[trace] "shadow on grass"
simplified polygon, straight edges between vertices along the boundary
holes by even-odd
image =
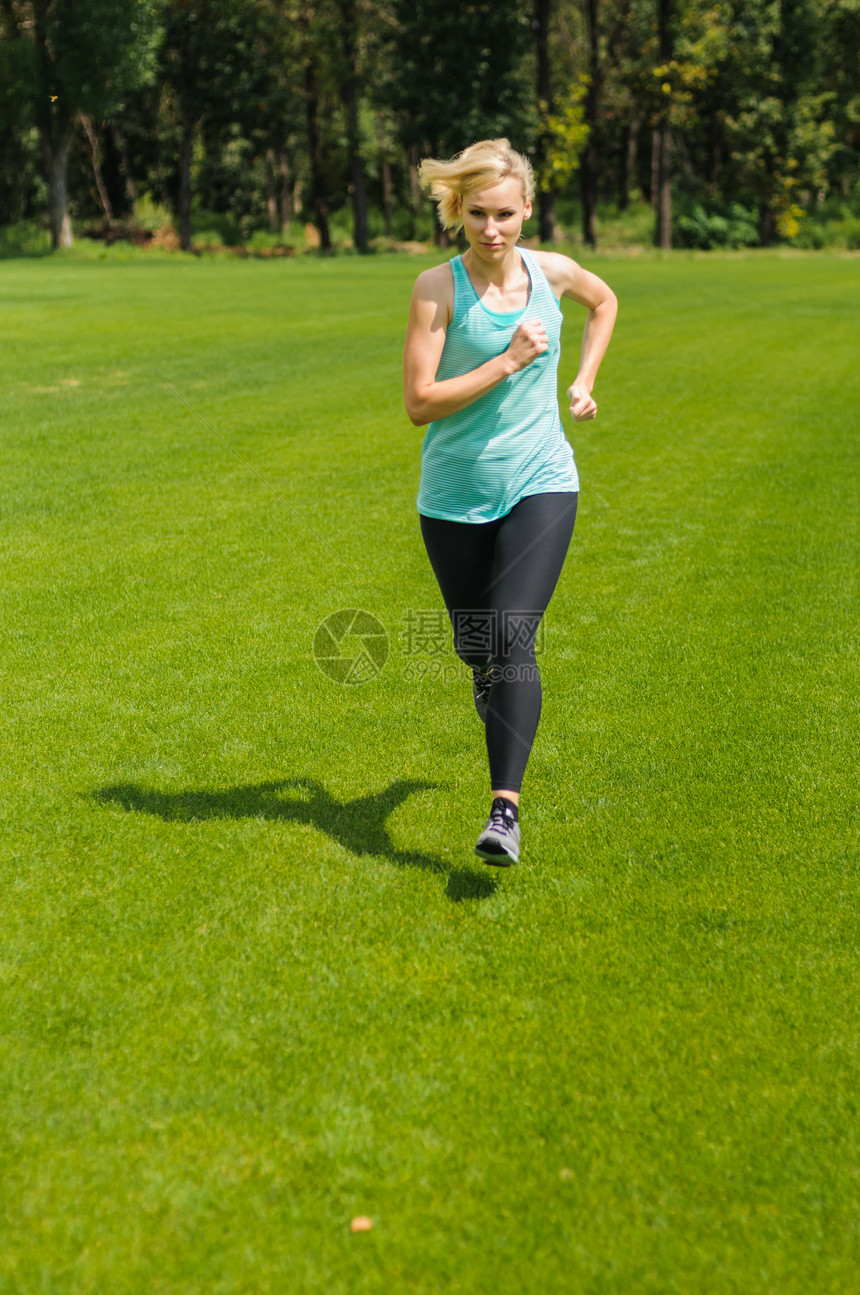
[[[385,825],[388,816],[415,791],[433,789],[436,785],[422,780],[400,779],[381,792],[343,802],[335,800],[320,783],[309,779],[295,778],[234,787],[219,791],[195,791],[163,792],[126,783],[102,788],[91,794],[98,803],[117,805],[128,811],[152,814],[170,822],[252,818],[286,821],[318,828],[354,855],[382,857],[396,863],[450,875],[446,892],[454,902],[490,897],[497,888],[497,881],[462,868],[452,869],[449,864],[419,852],[399,849],[392,841]]]
[[[468,900],[477,900],[488,898],[494,894],[498,886],[498,881],[496,877],[484,872],[477,872],[468,868],[452,868],[449,873],[448,883],[446,887],[446,893],[451,900],[458,903]]]

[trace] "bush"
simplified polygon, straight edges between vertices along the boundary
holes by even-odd
[[[676,246],[700,249],[721,248],[735,248],[759,245],[758,219],[756,211],[733,202],[727,210],[709,212],[700,204],[695,204],[689,213],[682,213],[676,218],[673,234],[673,241]]]
[[[828,246],[828,237],[826,228],[823,224],[806,222],[801,228],[798,234],[791,240],[792,246],[805,250],[821,250]]]
[[[791,241],[793,246],[814,250],[827,249],[841,249],[856,250],[860,249],[860,217],[854,215],[846,209],[841,214],[829,219],[819,219],[814,223],[807,223],[796,238]]]
[[[192,243],[210,245],[216,244],[231,247],[241,246],[244,241],[238,220],[231,213],[215,212],[196,209],[192,211],[191,226]]]
[[[132,220],[137,227],[154,234],[172,223],[172,214],[169,208],[154,201],[148,193],[144,193],[134,203]]]
[[[277,250],[286,247],[292,248],[302,242],[303,232],[299,226],[292,225],[282,232],[274,232],[267,230],[256,230],[245,241],[245,247],[255,251]]]
[[[50,234],[37,221],[29,220],[6,226],[0,227],[0,259],[28,256],[48,255],[51,249]]]

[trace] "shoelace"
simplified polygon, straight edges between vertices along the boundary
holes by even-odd
[[[506,832],[510,831],[515,824],[515,820],[510,812],[501,807],[495,807],[491,810],[490,821],[493,829]]]
[[[478,670],[473,670],[473,675],[476,693],[482,701],[488,699],[493,680],[492,672],[482,672]]]

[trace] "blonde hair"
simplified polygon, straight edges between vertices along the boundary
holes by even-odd
[[[525,202],[534,199],[534,178],[531,165],[527,158],[513,149],[506,138],[480,141],[467,147],[450,160],[426,159],[419,166],[420,185],[437,203],[437,216],[442,227],[456,232],[463,226],[461,199],[513,177],[521,182]]]

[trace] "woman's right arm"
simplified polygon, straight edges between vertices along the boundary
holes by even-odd
[[[436,374],[444,346],[446,333],[453,311],[453,278],[448,264],[424,272],[418,277],[413,293],[404,351],[404,397],[407,414],[416,427],[462,410],[494,388],[502,381],[530,363],[546,350],[548,344],[545,331],[539,321],[532,320],[519,326],[507,350],[477,368],[457,377],[436,381]]]

